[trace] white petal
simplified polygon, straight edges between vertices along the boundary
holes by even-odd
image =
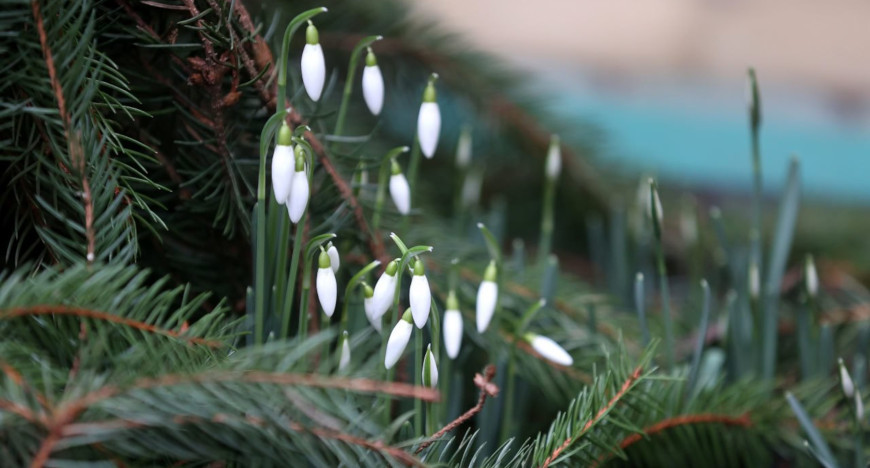
[[[808,293],[812,296],[816,295],[818,291],[818,276],[817,271],[813,262],[811,261],[807,261],[805,267],[805,280]]]
[[[559,345],[553,340],[547,337],[536,335],[531,341],[531,345],[533,349],[546,359],[558,364],[565,366],[569,366],[573,364],[573,358]]]
[[[410,210],[410,189],[407,180],[403,174],[395,174],[391,176],[389,185],[391,197],[399,212],[403,215],[407,215]]]
[[[290,194],[287,201],[288,212],[291,220],[294,224],[298,223],[305,211],[308,201],[310,193],[308,179],[305,171],[299,171],[294,173]]]
[[[433,157],[436,150],[440,134],[441,120],[440,111],[437,103],[433,102],[425,102],[421,104],[418,116],[418,137],[420,146],[423,153],[429,160]]]
[[[337,248],[333,245],[327,249],[327,253],[330,259],[330,266],[334,273],[338,272],[340,265],[340,257]]]
[[[384,273],[381,276],[375,286],[372,299],[373,303],[372,314],[372,318],[378,320],[384,315],[393,303],[397,280],[396,276],[391,276]]]
[[[364,298],[364,308],[367,318],[372,326],[376,331],[381,332],[382,330],[382,321],[380,317],[375,318],[374,313],[374,298]]]
[[[498,293],[498,288],[496,283],[491,281],[483,281],[478,290],[476,306],[476,320],[478,332],[483,333],[489,325],[495,310]]]
[[[341,350],[340,351],[339,366],[339,370],[344,370],[349,365],[351,356],[350,353],[349,339],[346,337],[343,341]]]
[[[379,115],[382,109],[384,98],[384,84],[382,75],[378,65],[364,67],[362,78],[362,88],[365,101],[369,109],[373,115]]]
[[[279,204],[285,204],[290,192],[295,165],[294,151],[292,146],[284,145],[277,145],[273,154],[271,176],[276,199]]]
[[[842,390],[845,396],[848,398],[853,396],[855,389],[854,384],[849,374],[844,365],[840,362],[839,366],[841,383]]]
[[[318,268],[316,279],[316,290],[319,301],[325,313],[330,318],[333,314],[335,309],[337,296],[337,285],[335,275],[331,268]]]
[[[411,282],[409,293],[409,302],[414,322],[417,328],[423,328],[428,320],[431,304],[431,294],[429,284],[425,275],[414,275]]]
[[[429,360],[429,367],[430,379],[429,386],[436,389],[438,381],[438,373],[437,364],[434,355],[430,349],[426,352],[426,357],[424,357],[424,366],[425,362],[427,356]],[[422,371],[422,381],[424,385],[426,384],[425,373],[425,367]]]
[[[413,325],[405,320],[400,320],[394,328],[389,337],[385,354],[385,365],[386,369],[390,369],[398,362],[408,343],[413,329]]]
[[[459,310],[446,310],[443,318],[444,340],[446,352],[451,359],[455,359],[459,353],[463,336],[463,321]]]
[[[557,179],[561,171],[561,154],[560,147],[554,143],[549,149],[546,164],[546,174],[549,179]]]
[[[318,101],[322,92],[325,80],[325,61],[322,49],[320,44],[306,44],[303,49],[301,60],[301,72],[305,89],[310,98],[315,101]]]

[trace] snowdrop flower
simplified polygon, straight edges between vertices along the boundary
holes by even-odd
[[[804,267],[804,279],[807,292],[811,297],[815,297],[818,293],[819,281],[817,271],[815,267],[813,258],[811,255],[806,258]]]
[[[557,135],[552,135],[548,151],[545,170],[546,176],[549,180],[555,180],[559,177],[561,170],[561,155],[560,140]]]
[[[347,331],[344,331],[341,340],[340,349],[340,353],[338,369],[340,372],[346,369],[350,362],[351,357],[348,333]]]
[[[760,292],[760,274],[758,265],[754,260],[750,265],[749,269],[748,280],[750,297],[754,300],[759,298]]]
[[[438,142],[440,132],[441,122],[440,110],[436,101],[436,94],[434,82],[437,78],[437,74],[433,74],[430,78],[428,83],[424,91],[422,102],[418,116],[417,129],[417,134],[420,147],[424,155],[427,159],[431,159],[434,155]]]
[[[413,270],[413,277],[410,285],[409,296],[409,302],[415,324],[418,328],[423,328],[428,320],[431,304],[431,293],[428,281],[424,273],[424,266],[422,260],[416,259]]]
[[[461,345],[463,334],[463,322],[455,292],[451,290],[447,300],[447,309],[444,315],[443,322],[443,331],[445,347],[447,354],[452,360],[458,356]]]
[[[362,87],[364,99],[371,113],[376,116],[381,112],[383,106],[384,96],[384,85],[383,78],[374,54],[369,47],[366,58],[366,65],[364,68],[362,78]]]
[[[306,92],[313,101],[318,101],[321,96],[325,80],[325,62],[324,55],[319,40],[319,34],[316,27],[309,21],[306,33],[306,44],[303,49],[301,60],[301,71],[304,87]]]
[[[293,174],[295,167],[295,160],[293,147],[291,145],[291,137],[292,133],[286,122],[283,122],[278,135],[278,143],[273,154],[271,170],[272,182],[276,200],[280,204],[285,204],[290,193]]]
[[[410,339],[413,328],[411,311],[408,308],[404,313],[401,320],[396,324],[391,333],[387,345],[385,355],[385,360],[384,364],[386,369],[390,369],[397,363],[404,351]]]
[[[527,333],[524,338],[536,352],[546,359],[557,364],[570,367],[573,363],[573,359],[564,349],[552,339],[532,333]]]
[[[319,266],[316,277],[316,289],[318,298],[325,314],[329,317],[333,315],[335,309],[337,296],[337,286],[335,274],[330,265],[330,257],[324,250],[320,254],[318,262]]]
[[[653,179],[648,179],[649,184],[648,188],[650,188],[645,198],[645,206],[648,218],[649,219],[654,219],[659,226],[661,226],[663,221],[663,216],[662,205],[656,188],[655,188]]]
[[[462,130],[458,141],[456,155],[456,166],[461,169],[465,169],[470,165],[472,156],[472,138],[471,127],[465,125]]]
[[[856,418],[863,426],[864,414],[864,410],[863,401],[859,391],[855,392],[855,412]]]
[[[305,169],[305,162],[304,151],[301,146],[296,146],[295,170],[292,180],[289,195],[286,202],[290,219],[295,224],[299,222],[306,209],[310,193],[308,178]]]
[[[841,387],[844,395],[848,398],[852,398],[855,392],[855,387],[853,381],[850,376],[843,362],[842,358],[838,358],[838,363],[840,378]]]
[[[374,290],[367,283],[363,283],[364,297],[364,310],[367,318],[372,326],[376,331],[381,332],[382,330],[381,317],[374,317]]]
[[[334,273],[338,272],[340,265],[340,257],[337,248],[330,242],[327,249],[326,253],[328,254],[330,261],[330,265]]]
[[[410,188],[406,177],[402,174],[401,169],[397,162],[393,159],[391,162],[392,167],[391,171],[392,173],[389,184],[390,193],[397,210],[403,215],[407,215],[410,210]]]
[[[379,321],[390,307],[393,301],[397,284],[398,260],[393,260],[387,266],[384,272],[378,280],[375,286],[372,299],[372,309],[371,318]]]
[[[485,271],[482,283],[480,285],[478,291],[476,305],[476,317],[477,329],[479,333],[483,333],[489,325],[493,316],[495,310],[498,297],[498,287],[496,283],[497,269],[494,261],[491,261]]]
[[[438,379],[438,370],[434,355],[431,349],[431,342],[427,348],[423,363],[422,376],[422,384],[431,388],[437,387]]]

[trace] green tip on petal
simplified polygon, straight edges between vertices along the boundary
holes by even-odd
[[[395,276],[398,269],[398,260],[392,260],[387,266],[385,272],[387,275],[391,276]]]
[[[286,146],[290,146],[292,142],[292,131],[285,121],[283,121],[278,133],[278,145]]]
[[[459,304],[454,290],[451,290],[448,296],[446,304],[448,310],[458,310],[459,308]]]
[[[497,273],[497,268],[494,260],[492,260],[487,267],[485,271],[483,281],[487,281],[494,282],[496,281]]]
[[[374,292],[373,288],[369,285],[367,283],[363,282],[362,284],[364,295],[365,298],[369,299],[373,297]]]
[[[391,174],[393,175],[397,175],[401,174],[401,168],[395,159],[391,159]]]
[[[366,66],[377,66],[377,60],[375,55],[370,47],[369,47],[367,51],[366,60]]]
[[[526,342],[531,343],[537,335],[531,332],[528,332],[523,335],[523,338]]]
[[[415,276],[422,276],[425,274],[425,270],[423,262],[419,259],[415,259],[415,262],[413,270]]]
[[[426,351],[423,363],[423,369],[422,382],[424,386],[431,387],[431,380],[432,382],[431,373],[431,359],[432,353],[431,348],[431,344],[429,344]]]
[[[551,135],[550,143],[550,147],[559,147],[560,145],[560,139],[559,135],[555,134]]]
[[[319,34],[317,29],[310,20],[308,26],[306,30],[306,42],[311,45],[315,45],[319,43]]]
[[[435,88],[434,83],[438,76],[438,75],[433,73],[428,82],[423,94],[423,102],[436,102],[437,94]]]
[[[328,254],[324,251],[322,251],[319,256],[318,264],[320,269],[329,268],[330,268],[331,264],[331,262]]]
[[[407,308],[405,312],[404,312],[402,316],[402,320],[409,323],[413,323],[413,318],[412,313],[410,308]]]

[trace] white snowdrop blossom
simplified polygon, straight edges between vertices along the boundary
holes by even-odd
[[[561,160],[561,153],[560,140],[557,135],[553,135],[550,142],[546,162],[545,172],[548,179],[553,180],[557,179],[561,172],[562,161]]]
[[[476,319],[477,329],[479,333],[483,333],[488,327],[491,321],[496,307],[498,296],[498,287],[496,281],[497,271],[495,262],[491,261],[485,272],[483,280],[478,289],[476,305]]]
[[[427,348],[422,367],[422,384],[431,388],[436,388],[438,381],[438,372],[436,360],[431,348],[431,342]]]
[[[383,315],[387,312],[392,304],[394,297],[397,284],[398,260],[393,260],[387,266],[384,272],[378,280],[375,286],[372,299],[372,310],[371,317],[375,320],[380,320]]]
[[[338,272],[340,265],[340,258],[339,253],[336,247],[330,242],[327,251],[330,261],[330,265],[334,273]]]
[[[547,337],[528,332],[525,337],[526,340],[536,352],[546,359],[557,364],[570,367],[573,363],[573,358],[558,344],[553,340]]]
[[[290,219],[295,224],[299,222],[306,209],[310,193],[308,178],[305,169],[305,164],[304,151],[301,146],[297,146],[296,150],[295,169],[291,183],[290,192],[286,202]]]
[[[753,261],[750,265],[748,275],[748,286],[751,299],[758,299],[760,292],[760,275],[759,268],[757,263]]]
[[[456,157],[456,166],[461,169],[465,169],[470,165],[472,157],[472,138],[471,127],[465,125],[462,130],[457,144]]]
[[[384,81],[375,56],[370,47],[366,57],[366,65],[364,68],[362,78],[362,89],[365,102],[371,113],[376,116],[381,112],[384,100]]]
[[[653,179],[649,179],[649,189],[645,198],[645,207],[648,219],[653,219],[657,222],[658,226],[661,226],[663,221],[663,216],[662,205],[657,191],[654,187]]]
[[[321,252],[318,261],[319,266],[316,277],[316,290],[319,301],[324,312],[328,317],[332,317],[335,309],[337,298],[337,284],[335,274],[330,265],[330,256],[325,252]]]
[[[314,101],[319,101],[324,86],[326,73],[325,66],[325,61],[323,51],[319,42],[319,35],[316,27],[310,21],[306,31],[306,44],[303,49],[301,60],[301,71],[304,87],[309,97]]]
[[[391,161],[392,166],[391,171],[392,173],[389,184],[390,193],[393,201],[398,211],[403,215],[407,215],[410,211],[411,200],[410,199],[410,188],[406,177],[402,174],[401,169],[396,160]]]
[[[342,371],[346,369],[350,363],[351,357],[351,353],[348,335],[347,331],[344,331],[340,348],[340,353],[338,369]]]
[[[385,360],[384,364],[386,369],[392,368],[398,361],[402,355],[410,339],[414,327],[412,321],[411,312],[409,308],[403,315],[402,319],[396,324],[391,333],[388,340],[385,355]]]
[[[819,286],[819,279],[812,255],[808,256],[805,261],[804,275],[804,279],[807,292],[811,297],[815,297],[817,295]]]
[[[459,353],[463,336],[463,322],[455,292],[451,290],[447,300],[447,309],[444,314],[443,323],[443,337],[447,354],[451,359],[455,359]]]
[[[409,302],[415,324],[418,328],[423,328],[428,320],[431,304],[431,293],[428,281],[425,275],[423,262],[417,258],[415,261],[413,277],[410,285],[409,296]]]
[[[850,376],[846,368],[842,358],[838,359],[838,363],[840,378],[841,387],[844,395],[848,398],[852,398],[855,392],[855,387],[853,381]]]
[[[438,75],[433,74],[424,90],[422,102],[418,115],[417,130],[417,134],[420,147],[425,157],[430,160],[433,157],[436,150],[439,138],[441,125],[441,117],[439,108],[436,99],[436,93],[434,85],[434,81]]]
[[[295,164],[294,148],[291,145],[291,137],[292,133],[286,122],[283,122],[279,131],[278,142],[273,153],[271,171],[272,183],[276,201],[280,204],[285,204],[290,193]]]
[[[363,282],[364,296],[364,310],[367,318],[374,329],[380,333],[382,330],[382,321],[380,317],[374,317],[374,290],[367,284]]]

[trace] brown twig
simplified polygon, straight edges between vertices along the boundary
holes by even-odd
[[[484,370],[483,375],[479,374],[475,374],[474,383],[480,390],[479,398],[477,404],[460,416],[440,429],[419,446],[415,453],[418,454],[447,433],[460,425],[482,410],[484,404],[487,397],[496,397],[500,389],[492,382],[496,370],[494,365],[488,364]]]
[[[59,305],[39,305],[35,306],[10,308],[0,310],[0,319],[6,319],[29,316],[42,315],[67,315],[110,322],[119,324],[143,331],[179,339],[192,344],[196,344],[214,348],[226,346],[226,344],[215,340],[209,340],[197,337],[187,337],[178,332],[162,328],[143,322],[123,317],[106,312],[78,307]]]
[[[592,426],[600,421],[620,400],[640,377],[642,371],[642,367],[637,367],[624,383],[619,390],[597,414],[585,424],[581,430],[575,435],[570,436],[546,458],[540,468],[546,468],[566,449],[575,441],[584,435]]]
[[[750,427],[754,424],[748,414],[744,414],[736,417],[727,415],[715,414],[695,414],[693,415],[683,415],[663,420],[648,427],[643,429],[643,434],[636,433],[629,436],[620,443],[620,448],[624,449],[641,440],[644,435],[651,436],[657,433],[679,426],[699,424],[720,424],[732,426],[746,427]]]

